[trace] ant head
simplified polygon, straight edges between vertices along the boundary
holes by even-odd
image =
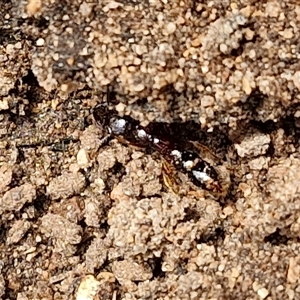
[[[129,116],[120,117],[115,109],[110,107],[108,103],[111,102],[115,102],[116,99],[114,93],[109,90],[108,87],[106,98],[106,102],[101,103],[96,106],[93,110],[93,116],[97,125],[103,129],[107,131],[108,134],[117,135],[123,135],[129,127],[133,126],[137,122]]]
[[[107,103],[101,103],[97,105],[96,106],[93,110],[93,116],[96,123],[96,124],[102,128],[106,128],[109,124],[111,116],[113,113],[113,111],[109,109]]]
[[[94,107],[93,112],[93,116],[95,121],[98,126],[104,129],[108,129],[106,128],[109,127],[111,117],[116,114],[117,114],[116,110],[109,107],[109,103],[114,103],[116,99],[114,91],[109,87],[107,87],[106,97],[105,102],[100,103]]]

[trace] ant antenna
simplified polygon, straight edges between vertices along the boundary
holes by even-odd
[[[106,95],[106,103],[108,106],[110,98],[110,94],[111,90],[110,89],[110,85],[107,86]]]

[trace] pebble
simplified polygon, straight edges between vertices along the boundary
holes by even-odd
[[[107,5],[105,7],[104,6],[102,10],[107,13],[110,10],[116,9],[116,8],[124,6],[123,5],[123,4],[119,2],[113,1],[109,1]]]
[[[176,30],[176,24],[171,22],[167,24],[166,29],[168,35],[173,34]]]
[[[201,45],[201,41],[200,37],[195,38],[191,43],[191,46],[195,47],[199,47]]]
[[[245,38],[249,41],[251,41],[253,39],[255,32],[248,28],[245,30]]]
[[[299,91],[300,89],[300,71],[296,71],[293,76],[292,79],[294,84]]]
[[[250,95],[252,91],[252,89],[249,81],[246,76],[244,76],[242,82],[244,92],[248,95]]]
[[[89,160],[90,162],[89,157],[87,151],[83,148],[79,150],[77,154],[77,162],[79,166],[83,167],[87,167],[89,164]]]
[[[292,257],[291,257],[289,261],[289,263],[287,275],[287,280],[289,283],[294,284],[298,281],[300,274],[300,266],[299,264],[300,260],[296,258]]]
[[[27,14],[32,15],[33,15],[37,14],[40,10],[42,6],[42,1],[40,0],[29,0],[27,4],[26,9]]]
[[[85,275],[87,276],[83,277],[79,285],[76,295],[75,299],[78,300],[93,300],[100,299],[97,297],[98,291],[99,293],[100,282],[92,275]]]
[[[144,90],[145,88],[144,84],[140,83],[141,84],[134,85],[133,90],[137,92],[140,92]]]
[[[271,1],[267,2],[265,7],[265,11],[268,17],[278,18],[281,12],[281,8],[279,2],[275,1]]]
[[[227,53],[228,49],[227,45],[222,43],[221,45],[220,43],[220,51],[225,54]]]
[[[261,288],[260,289],[259,288],[257,292],[258,296],[262,299],[264,299],[269,295],[269,291],[265,288]]]
[[[280,35],[286,39],[292,39],[294,36],[293,30],[291,29],[286,29],[282,31],[277,32],[280,34]]]
[[[9,109],[8,101],[5,99],[4,99],[0,101],[0,112],[1,110],[5,110]]]
[[[210,96],[206,95],[208,96],[203,96],[201,99],[201,106],[204,107],[209,107],[213,105],[215,101],[214,97]]]
[[[45,40],[41,38],[40,38],[36,41],[36,45],[39,46],[39,47],[44,45],[45,44]]]

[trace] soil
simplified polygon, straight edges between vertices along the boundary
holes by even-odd
[[[9,299],[290,299],[300,299],[300,190],[299,186],[300,86],[299,40],[300,36],[300,5],[295,1],[161,1],[157,0],[81,1],[25,1],[2,1],[0,8],[0,126],[0,299]],[[220,200],[194,190],[184,174],[175,174],[184,193],[177,194],[165,186],[162,179],[162,157],[156,153],[122,144],[116,138],[104,143],[106,132],[93,121],[92,111],[96,104],[106,102],[122,115],[126,114],[140,121],[142,125],[167,126],[172,137],[201,143],[220,159],[230,175],[230,188],[226,197]]]

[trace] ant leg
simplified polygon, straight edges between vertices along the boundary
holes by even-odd
[[[180,187],[179,181],[177,177],[177,173],[176,170],[172,164],[167,161],[168,160],[163,159],[162,168],[162,172],[163,182],[165,186],[176,194],[179,194],[179,185]]]
[[[100,148],[108,144],[109,141],[111,140],[112,136],[108,134],[106,135],[101,139],[100,138],[99,145]]]
[[[204,159],[205,158],[215,161],[215,160],[220,161],[221,161],[221,158],[212,152],[208,147],[204,145],[199,142],[195,141],[189,141],[196,149],[200,151],[201,155]]]

